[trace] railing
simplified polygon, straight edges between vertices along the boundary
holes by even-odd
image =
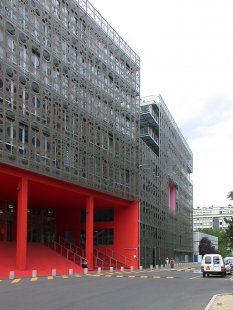
[[[105,262],[107,265],[115,268],[118,269],[121,267],[130,268],[133,264],[133,263],[132,259],[129,258],[114,250],[108,248],[108,247],[101,246],[99,247],[94,247],[95,254],[96,258],[101,260]]]
[[[86,259],[78,254],[77,254],[73,251],[67,248],[63,245],[55,241],[52,243],[48,243],[47,246],[52,249],[56,251],[56,252],[64,257],[65,257],[69,260],[70,260],[76,264],[82,266],[82,263],[87,260]]]
[[[58,239],[58,243],[62,245],[68,249],[83,257],[85,257],[85,250],[81,247],[76,244],[68,242],[65,242],[64,238],[60,237]]]

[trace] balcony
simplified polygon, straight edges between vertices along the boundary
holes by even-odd
[[[157,131],[159,127],[159,120],[158,115],[157,106],[153,104],[154,105],[149,105],[141,106],[140,109],[140,126],[144,128],[145,127],[147,126],[154,127]]]
[[[143,141],[148,145],[157,156],[159,155],[159,141],[158,137],[155,132],[151,127],[145,127],[140,129],[140,136]]]

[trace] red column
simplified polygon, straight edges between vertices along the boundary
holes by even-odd
[[[135,250],[133,256],[133,265],[135,269],[137,269],[139,264],[139,226],[139,201],[136,200],[132,202],[133,212],[132,211],[133,216],[132,216],[134,230],[133,228],[133,247],[135,247]]]
[[[93,270],[93,234],[94,216],[94,200],[92,196],[88,197],[86,204],[86,257],[88,264],[88,268],[89,270]]]
[[[19,180],[17,191],[18,190],[17,212],[17,235],[16,256],[16,267],[21,270],[27,269],[26,268],[26,264],[27,242],[27,220],[28,198],[28,180],[24,177]]]

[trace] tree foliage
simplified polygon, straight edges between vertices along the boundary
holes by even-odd
[[[228,240],[228,245],[231,249],[232,252],[233,248],[233,218],[232,216],[230,220],[225,218],[224,217],[224,221],[228,224],[228,228],[227,226],[225,233],[226,231],[226,235]]]
[[[211,254],[215,254],[216,252],[215,248],[212,244],[210,240],[206,237],[204,237],[200,240],[199,245],[199,253],[200,255]]]
[[[233,200],[233,191],[230,191],[228,194],[227,198],[230,200]]]
[[[210,235],[218,237],[218,248],[217,252],[223,256],[223,257],[230,256],[231,256],[231,252],[227,249],[229,248],[228,242],[228,238],[225,230],[221,229],[213,228],[202,228],[204,229],[199,229],[199,231]]]

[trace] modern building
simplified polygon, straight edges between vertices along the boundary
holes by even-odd
[[[75,245],[80,264],[85,257],[90,269],[99,266],[103,267],[107,249],[119,255],[110,257],[117,267],[128,259],[128,264],[137,267],[139,263],[146,266],[160,262],[166,256],[175,256],[179,259],[192,253],[192,186],[189,176],[192,171],[192,154],[160,96],[158,102],[153,100],[142,104],[140,114],[140,59],[135,53],[88,1],[32,0],[28,1],[13,0],[0,3],[0,210],[0,241],[15,243],[16,268],[26,269],[28,243]]]
[[[192,153],[189,147],[174,120],[161,96],[149,96],[142,99],[140,110],[141,110],[140,123],[140,134],[141,138],[140,145],[140,254],[141,252],[140,260],[142,265],[149,266],[150,263],[159,264],[164,263],[166,257],[174,257],[176,261],[192,261],[193,247],[193,227],[192,223],[193,209],[193,186],[190,177],[193,168]]]
[[[201,262],[202,258],[202,255],[199,254],[199,248],[200,240],[203,238],[208,238],[208,239],[215,248],[217,251],[218,249],[218,237],[204,233],[196,231],[194,231],[193,234],[193,251],[194,259],[193,257],[194,262]]]
[[[229,204],[228,206],[224,206],[218,207],[220,206],[199,207],[195,207],[193,211],[193,222],[194,230],[196,230],[206,228],[216,228],[225,229],[229,226],[228,225],[224,220],[225,218],[229,220],[233,217],[233,206]]]

